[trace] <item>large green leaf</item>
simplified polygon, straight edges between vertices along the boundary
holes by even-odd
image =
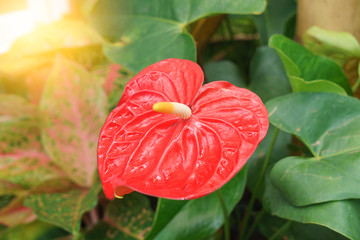
[[[146,239],[164,240],[171,239],[185,239],[189,240],[194,239],[202,239],[215,233],[220,228],[224,221],[224,218],[220,202],[216,192],[201,198],[187,201],[179,201],[164,199],[160,199],[158,205],[155,219],[152,230]],[[229,214],[241,198],[245,187],[247,167],[244,167],[236,176],[220,189],[222,195]]]
[[[42,139],[45,149],[54,162],[65,171],[72,180],[81,186],[91,186],[96,167],[96,150],[98,135],[106,113],[106,99],[104,91],[100,84],[94,80],[89,72],[81,66],[75,63],[58,56],[55,62],[53,70],[44,89],[40,105],[43,114]]]
[[[234,63],[228,60],[223,60],[215,62],[210,62],[204,65],[204,71],[207,78],[208,82],[217,81],[227,81],[234,85],[238,87],[245,88],[246,88],[246,82],[244,78],[240,75],[240,72],[238,66]]]
[[[360,122],[360,101],[351,97],[327,93],[297,93],[274,99],[265,104],[268,109],[270,122],[277,127],[295,135],[307,146],[313,156],[309,158],[296,156],[285,158],[275,164],[270,174],[271,181],[284,195],[293,205],[300,206],[316,203],[352,198],[360,198]]]
[[[297,43],[281,35],[273,35],[269,41],[269,46],[275,49],[278,53],[282,60],[288,76],[301,78],[307,82],[317,80],[327,80],[340,86],[350,95],[352,94],[350,85],[341,67],[331,60],[321,56],[316,56]],[[297,86],[296,84],[292,84],[293,90],[295,92],[303,91],[303,89],[293,88]],[[326,92],[326,86],[319,90]],[[292,81],[291,77],[289,81]],[[332,85],[330,89],[333,89]]]
[[[263,11],[265,7],[265,0],[245,0],[239,1],[225,0],[221,1],[211,0],[150,0],[146,1],[136,0],[102,0],[95,4],[92,12],[90,18],[97,29],[107,38],[113,43],[106,43],[104,50],[106,55],[112,60],[136,72],[157,61],[167,58],[184,58],[196,61],[195,43],[191,35],[187,32],[186,27],[193,22],[199,19],[210,15],[227,13],[240,14],[257,14]]]
[[[109,22],[114,24],[113,29],[114,32],[121,34],[115,43],[104,43],[104,53],[109,59],[123,65],[133,71],[137,72],[141,70],[145,67],[153,63],[167,58],[174,57],[183,59],[196,60],[195,56],[196,52],[195,46],[195,42],[189,34],[184,32],[183,26],[179,23],[168,20],[160,20],[145,16],[129,17],[122,16],[124,17],[117,17],[117,21],[113,22],[109,20]],[[119,24],[120,22],[124,24]]]
[[[264,206],[269,210],[272,215],[274,215],[291,220],[303,223],[311,223],[325,226],[351,239],[360,239],[360,233],[359,229],[360,223],[360,200],[349,200],[335,201],[301,207],[297,207],[290,205],[288,201],[283,197],[280,191],[271,183],[270,179],[267,179],[266,184],[266,189],[263,200]]]
[[[292,221],[289,228],[284,235],[282,239],[295,240],[344,240],[349,239],[342,235],[323,226],[315,224],[304,224],[297,222]],[[266,213],[259,224],[259,229],[264,236],[268,238],[268,239],[279,231],[281,227],[288,223],[291,220],[282,219],[278,217],[274,216],[270,216],[270,215]]]
[[[276,53],[276,51],[266,46],[262,46],[257,49],[250,63],[250,83],[249,88],[257,94],[265,102],[275,97],[287,94],[292,91],[280,58]],[[258,179],[268,150],[275,131],[275,127],[270,125],[267,135],[259,145],[255,152],[249,160],[249,168],[247,186],[252,190],[253,190]],[[291,141],[291,135],[282,131],[280,131],[277,136],[271,157],[269,161],[270,165],[271,165],[282,158],[289,155],[288,145]],[[262,183],[258,194],[261,196],[265,185]]]
[[[331,82],[327,80],[320,80],[306,81],[302,78],[294,76],[289,76],[289,78],[291,85],[292,89],[296,90],[296,92],[325,92],[334,93],[342,95],[347,95],[346,91],[340,86],[338,84]]]
[[[276,34],[284,34],[286,31],[286,25],[291,18],[295,15],[296,11],[296,1],[292,0],[268,0],[266,10],[260,15],[256,15],[252,16],[256,25],[258,32],[260,36],[260,40],[262,44],[266,44],[268,41],[271,35]]]
[[[265,102],[275,97],[283,95],[291,92],[291,88],[288,80],[286,74],[285,70],[283,66],[280,58],[273,49],[265,46],[257,48],[255,53],[251,61],[250,66],[250,82],[249,86],[250,90],[254,91],[258,95],[259,95],[263,102]]]
[[[351,58],[355,57],[360,58],[360,45],[356,38],[351,34],[346,32],[342,32],[330,31],[316,26],[312,26],[303,36],[303,43],[306,48],[315,54],[320,55],[324,55],[330,57],[342,66],[344,64]]]
[[[55,181],[66,178],[65,174],[51,162],[50,158],[46,155],[42,148],[40,140],[40,136],[39,115],[36,106],[31,104],[19,96],[6,94],[0,94],[0,184],[0,194],[19,193],[23,191],[33,189],[49,183],[49,181]]]
[[[153,212],[151,208],[147,197],[135,192],[125,196],[123,199],[117,199],[111,202],[106,208],[104,220],[97,225],[96,227],[86,234],[85,240],[96,240],[100,239],[107,240],[114,239],[139,240],[144,239],[145,235],[150,231],[153,218]]]
[[[33,210],[40,220],[53,224],[62,228],[69,232],[76,234],[80,230],[80,226],[82,215],[96,206],[98,199],[98,193],[102,186],[98,182],[90,189],[74,189],[64,193],[59,193],[39,194],[26,196],[24,204]]]

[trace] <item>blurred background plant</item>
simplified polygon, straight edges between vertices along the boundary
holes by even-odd
[[[89,0],[55,1],[0,1],[0,33],[1,37],[0,80],[0,239],[78,239],[335,239],[359,239],[360,209],[358,175],[360,140],[356,129],[360,103],[351,96],[359,96],[359,15],[346,24],[337,24],[360,10],[360,3],[351,0],[341,6],[334,0],[322,1],[324,5],[315,6],[305,0],[225,0],[220,2],[213,0]],[[232,180],[221,189],[228,219],[224,219],[223,208],[215,193],[202,198],[188,201],[177,201],[155,198],[133,193],[121,200],[107,201],[103,195],[96,169],[96,151],[98,134],[107,114],[115,107],[128,80],[144,67],[168,57],[183,58],[197,61],[205,71],[205,81],[225,80],[237,86],[249,88],[260,96],[267,105],[272,125],[267,136],[244,169]],[[314,158],[342,170],[336,171],[318,165]],[[333,133],[332,139],[319,133]],[[292,40],[302,41],[305,47]],[[306,166],[296,165],[300,160]],[[341,144],[337,143],[338,138],[343,139]],[[326,111],[333,105],[333,111]],[[307,169],[315,169],[314,174]]]

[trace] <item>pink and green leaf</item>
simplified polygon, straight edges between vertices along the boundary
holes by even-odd
[[[1,138],[0,145],[0,194],[7,194],[14,193],[18,194],[23,191],[32,189],[46,185],[49,181],[53,181],[66,178],[65,174],[57,166],[52,163],[50,158],[43,151],[40,140],[40,132],[38,112],[36,106],[31,104],[21,97],[13,95],[2,94],[0,97],[0,122],[1,120],[0,133]],[[44,192],[48,189],[43,187]]]
[[[101,184],[96,184],[90,189],[74,189],[65,193],[51,193],[26,196],[24,204],[33,210],[40,220],[53,224],[62,228],[71,233],[76,233],[80,231],[80,225],[83,214],[96,206],[98,199],[98,193],[101,188]]]
[[[11,202],[4,207],[0,209],[0,224],[10,227],[15,226],[21,224],[28,223],[33,221],[36,219],[36,215],[34,214],[30,208],[23,206],[23,197],[18,197],[13,199],[12,198]]]
[[[58,55],[53,70],[48,80],[44,90],[40,105],[43,114],[42,137],[43,144],[46,151],[52,159],[54,163],[64,170],[70,178],[80,186],[91,186],[96,167],[96,150],[97,140],[101,126],[105,118],[106,108],[106,99],[104,90],[93,78],[89,72],[81,66]]]

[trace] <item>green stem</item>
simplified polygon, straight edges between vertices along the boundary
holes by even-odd
[[[291,221],[287,221],[274,235],[269,238],[269,240],[275,240],[283,235],[290,227],[292,223]]]
[[[216,192],[219,199],[221,205],[224,218],[224,224],[225,240],[230,240],[230,229],[228,217],[228,213],[223,196],[222,195],[220,190],[219,188]]]
[[[257,214],[253,224],[251,226],[245,237],[245,240],[251,239],[250,238],[252,235],[254,231],[258,225],[260,221],[265,213],[265,209],[263,207],[262,210]]]
[[[280,129],[276,128],[274,133],[268,150],[259,176],[256,183],[254,190],[250,199],[248,207],[246,212],[245,213],[242,229],[240,236],[240,239],[244,239],[245,234],[252,210],[259,190],[268,166],[271,155],[274,147],[279,130]]]
[[[355,83],[352,87],[352,92],[354,93],[360,85],[360,75],[359,77]]]

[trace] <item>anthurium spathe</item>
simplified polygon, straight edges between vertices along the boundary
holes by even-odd
[[[267,110],[258,96],[249,90],[236,87],[227,82],[221,81],[213,82],[203,85],[203,73],[200,67],[192,61],[179,59],[167,59],[156,63],[146,68],[128,82],[118,105],[110,114],[105,122],[100,134],[98,146],[98,168],[106,197],[111,199],[117,196],[121,196],[134,190],[146,194],[159,197],[173,199],[191,199],[200,197],[215,191],[231,179],[244,165],[266,134],[268,127],[268,117]]]

